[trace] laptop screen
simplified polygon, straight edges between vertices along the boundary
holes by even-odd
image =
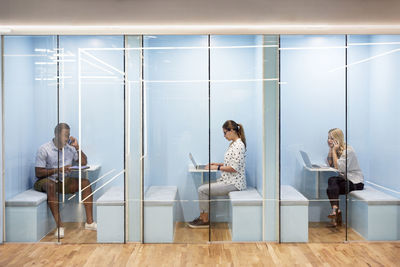
[[[189,153],[189,157],[195,167],[197,167],[197,165],[191,153]]]

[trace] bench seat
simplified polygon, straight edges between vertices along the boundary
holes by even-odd
[[[30,189],[29,189],[5,201],[6,210],[5,213],[6,242],[38,242],[52,230],[56,227],[55,222],[47,203],[47,194]]]
[[[349,193],[349,223],[352,228],[367,240],[377,241],[380,240],[398,240],[400,237],[400,224],[399,220],[400,204],[400,199],[393,197],[372,187],[366,187],[362,190],[356,190]]]
[[[124,192],[123,187],[118,187],[116,186],[109,189],[96,201],[97,217],[97,243],[124,243],[124,233],[125,229],[124,218]]]
[[[231,231],[232,237],[232,241],[262,241],[262,198],[256,189],[249,186],[246,190],[238,191],[233,191],[229,193],[230,205],[230,210],[231,218],[229,224]]]
[[[308,242],[308,212],[309,200],[293,187],[289,185],[281,185],[281,203],[280,207],[281,215],[281,242]]]
[[[172,243],[174,240],[174,235],[176,216],[176,210],[177,186],[151,186],[145,194],[144,201],[144,243]]]

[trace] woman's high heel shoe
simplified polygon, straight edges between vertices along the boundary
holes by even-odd
[[[338,215],[339,208],[333,208],[333,209],[332,213],[327,216],[329,218],[336,221],[337,213]]]
[[[333,209],[332,213],[327,216],[327,217],[331,219],[331,225],[327,226],[330,227],[334,227],[341,226],[342,222],[342,216],[341,212],[338,207],[337,208],[333,208]]]
[[[342,214],[340,210],[337,210],[336,213],[336,226],[342,226]]]

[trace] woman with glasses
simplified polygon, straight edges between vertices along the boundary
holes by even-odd
[[[231,142],[224,156],[224,163],[212,163],[206,166],[206,169],[215,170],[219,170],[221,173],[221,177],[217,181],[210,184],[203,184],[198,188],[200,212],[200,216],[188,224],[190,228],[205,228],[209,227],[209,198],[212,196],[222,196],[227,195],[231,192],[246,189],[245,166],[245,162],[246,142],[244,130],[242,125],[238,124],[234,121],[228,120],[222,126],[224,137]]]
[[[327,194],[331,204],[332,211],[328,216],[332,221],[332,227],[341,226],[342,222],[342,214],[339,208],[339,195],[343,195],[355,190],[362,190],[364,187],[364,179],[354,149],[346,144],[345,145],[343,132],[337,128],[333,128],[328,133],[328,138],[327,142],[329,147],[329,151],[327,159],[330,166],[338,170],[339,175],[334,177],[329,177],[328,183]],[[347,169],[346,166],[346,159],[347,161]]]

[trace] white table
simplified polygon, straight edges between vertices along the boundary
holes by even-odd
[[[320,177],[320,173],[323,172],[333,172],[337,173],[338,171],[337,169],[330,167],[317,168],[313,167],[312,168],[305,166],[304,167],[305,169],[311,172],[316,172],[316,189],[315,187],[316,193],[316,199],[319,199],[320,197],[319,191]]]
[[[188,167],[188,171],[191,173],[201,173],[201,184],[205,183],[204,182],[204,173],[215,173],[219,171],[217,170],[200,169],[196,169],[193,165],[189,165]]]

